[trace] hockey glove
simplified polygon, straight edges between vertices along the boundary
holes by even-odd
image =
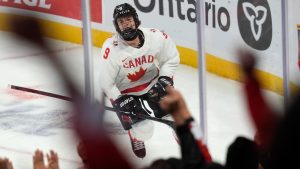
[[[155,102],[159,102],[161,98],[163,98],[166,94],[166,90],[164,89],[168,86],[173,86],[173,81],[170,77],[164,76],[160,76],[162,77],[159,77],[158,81],[147,93],[148,98],[152,101]]]
[[[141,120],[137,116],[137,114],[141,113],[145,113],[145,111],[142,107],[140,102],[136,99],[138,98],[128,95],[122,95],[122,96],[115,100],[114,105],[113,103],[114,107],[119,111],[118,116],[125,130],[127,130],[131,128],[131,124],[133,124]]]
[[[114,105],[115,108],[119,111],[130,116],[135,116],[136,109],[140,107],[140,105],[138,101],[132,96],[128,95],[122,95],[122,96],[115,100]]]

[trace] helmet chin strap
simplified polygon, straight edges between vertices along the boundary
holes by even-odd
[[[122,31],[119,32],[120,36],[121,34],[122,39],[124,39],[126,41],[131,41],[135,39],[138,35],[138,33],[137,29],[127,28],[129,29],[126,29]]]

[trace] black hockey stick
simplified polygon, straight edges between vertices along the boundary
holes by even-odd
[[[16,90],[32,93],[41,95],[46,96],[63,100],[73,102],[74,100],[70,97],[65,96],[48,92],[43,91],[29,88],[25,87],[18,86],[14,85],[9,85],[9,88]],[[175,129],[175,123],[172,121],[164,119],[157,118],[155,117],[147,116],[143,114],[136,114],[136,115],[138,118],[150,120],[162,123],[167,125],[174,129]],[[116,112],[117,114],[117,110],[111,107],[105,106],[104,109],[110,111]],[[125,114],[129,114],[126,112],[120,112],[119,110],[119,113]]]
[[[50,97],[55,98],[62,100],[73,102],[74,100],[70,97],[65,96],[52,93],[39,90],[29,88],[25,87],[18,86],[14,85],[8,85],[8,87],[12,89],[26,92],[31,93],[32,93],[36,94]]]

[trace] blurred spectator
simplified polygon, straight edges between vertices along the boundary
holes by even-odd
[[[203,169],[226,169],[224,166],[218,163],[213,162],[211,163],[210,163],[203,167]]]
[[[235,140],[228,148],[226,160],[226,168],[231,169],[257,169],[258,167],[259,161],[258,157],[259,157],[257,146],[254,141],[248,139],[243,137],[237,137]]]
[[[33,158],[33,163],[34,169],[59,169],[59,162],[57,153],[52,150],[51,149],[49,154],[46,154],[48,165],[45,164],[44,155],[42,151],[40,150],[36,150],[34,155]]]
[[[182,169],[182,163],[180,159],[172,158],[170,158],[166,160],[164,159],[160,159],[153,161],[151,165],[149,167],[143,168],[146,169]]]
[[[161,101],[160,106],[166,111],[170,113],[173,117],[176,124],[176,132],[180,141],[182,158],[181,160],[181,164],[183,168],[200,168],[211,162],[211,157],[208,150],[206,146],[202,141],[203,135],[199,127],[195,122],[191,115],[181,94],[176,90],[171,87],[167,87],[167,96]],[[181,165],[177,165],[178,168]]]
[[[171,113],[177,126],[176,131],[180,141],[181,147],[182,158],[180,162],[176,165],[178,168],[189,169],[197,168],[198,169],[220,169],[224,168],[231,169],[258,169],[258,151],[257,146],[255,142],[243,137],[237,137],[235,141],[230,145],[228,149],[226,163],[225,167],[217,163],[213,163],[210,155],[206,146],[202,141],[203,136],[199,128],[194,121],[187,107],[183,98],[180,93],[176,90],[172,88],[167,88],[167,96],[161,102],[161,107],[165,110]],[[172,163],[167,161],[170,167]],[[154,166],[155,162],[151,165]]]
[[[280,169],[284,168],[288,169],[293,168],[298,168],[299,166],[299,162],[298,155],[297,155],[300,151],[300,144],[299,146],[300,140],[300,96],[298,92],[295,98],[294,98],[284,115],[285,115],[281,122],[272,142],[270,152],[270,168],[273,169]]]
[[[265,169],[270,169],[270,160],[271,156],[270,152],[270,148],[274,139],[274,136],[277,130],[278,124],[281,118],[277,115],[276,111],[271,108],[267,103],[260,89],[260,85],[256,76],[254,68],[256,63],[256,58],[252,53],[245,51],[239,51],[239,55],[240,59],[241,67],[243,71],[245,80],[245,92],[247,100],[250,115],[257,129],[254,139],[258,147],[260,167],[262,167]]]
[[[11,161],[7,158],[0,158],[0,169],[13,169],[13,166]]]
[[[257,129],[256,137],[255,139],[260,147],[260,148],[265,149],[269,149],[272,138],[273,140],[274,133],[277,129],[279,118],[275,110],[266,103],[266,101],[261,92],[259,83],[256,76],[254,69],[256,62],[254,55],[248,52],[244,51],[239,51],[241,66],[245,76],[245,92],[248,104],[249,111],[252,118]]]
[[[79,169],[87,169],[89,168],[88,163],[88,159],[86,149],[82,141],[77,145],[77,152],[81,159],[83,164],[85,165],[81,168]]]
[[[265,169],[269,169],[298,168],[298,156],[295,154],[298,154],[300,150],[299,141],[300,143],[300,103],[300,97],[299,92],[284,113],[284,117],[280,117],[276,115],[269,105],[267,105],[262,95],[258,81],[254,73],[255,60],[255,56],[251,53],[247,52],[241,52],[240,54],[241,64],[243,69],[246,76],[245,86],[247,99],[251,116],[257,128],[258,132],[256,139],[261,151],[262,149],[265,154],[264,159],[261,163],[261,167]]]
[[[119,168],[126,169],[131,168],[129,164],[126,160],[121,154],[111,140],[107,135],[101,128],[101,117],[104,111],[103,104],[97,103],[90,103],[82,96],[73,83],[71,79],[65,69],[63,64],[59,60],[57,56],[52,52],[47,44],[43,38],[43,31],[41,25],[34,18],[22,17],[16,17],[11,22],[12,30],[17,36],[34,44],[49,55],[43,55],[45,58],[61,76],[65,85],[67,89],[74,101],[74,110],[76,110],[75,117],[75,129],[82,142],[84,145],[88,164],[91,169]],[[40,152],[36,152],[36,162],[42,158]],[[18,26],[22,24],[22,28]]]
[[[260,168],[258,169],[269,169],[270,167],[270,153],[269,148],[263,145],[260,139],[262,138],[260,137],[258,132],[256,132],[254,138],[254,140],[258,148],[259,158],[259,162]]]

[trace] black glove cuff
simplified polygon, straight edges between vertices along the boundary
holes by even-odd
[[[185,132],[190,130],[189,125],[190,123],[194,121],[193,117],[189,117],[191,118],[186,119],[184,123],[184,124],[181,125],[176,127],[176,132],[179,133],[185,133]]]
[[[158,79],[158,80],[163,86],[164,87],[168,86],[166,85],[173,86],[174,85],[173,80],[173,79],[167,76],[160,76]]]

